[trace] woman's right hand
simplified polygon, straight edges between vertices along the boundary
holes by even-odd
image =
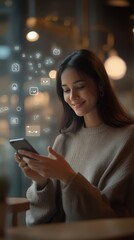
[[[42,176],[37,172],[29,168],[25,161],[23,161],[23,157],[21,157],[16,151],[15,155],[15,159],[18,164],[18,165],[21,169],[25,176],[32,180],[36,181],[39,186],[41,186],[45,185],[46,181],[47,183],[47,178],[46,178]]]

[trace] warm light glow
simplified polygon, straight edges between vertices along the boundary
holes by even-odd
[[[51,79],[55,79],[56,77],[56,70],[52,70],[49,72],[49,76]]]
[[[38,20],[34,17],[29,17],[26,21],[27,26],[30,27],[34,27],[36,25],[37,21]]]
[[[52,22],[53,20],[54,22],[58,21],[58,16],[52,16],[51,20],[52,18]]]
[[[111,56],[105,61],[104,65],[106,70],[108,74],[111,79],[116,80],[123,78],[126,73],[127,67],[125,62],[124,61],[124,60],[117,56]]]
[[[127,7],[131,4],[126,0],[108,0],[107,3],[109,5],[117,7]]]
[[[39,38],[39,34],[37,33],[38,32],[33,31],[29,32],[26,36],[26,39],[31,42],[37,41]]]
[[[47,92],[39,92],[37,95],[27,96],[25,99],[24,103],[25,111],[31,111],[37,107],[38,107],[38,109],[42,107],[44,108],[44,107],[48,106],[48,105],[50,101],[50,94]]]
[[[0,99],[0,103],[7,103],[8,101],[8,95],[1,95]]]
[[[18,105],[19,101],[19,96],[16,94],[12,94],[11,99],[10,98],[11,105],[12,107],[16,107]]]
[[[128,17],[132,20],[134,20],[134,14],[132,14]]]

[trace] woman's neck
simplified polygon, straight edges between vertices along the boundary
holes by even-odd
[[[99,116],[98,117],[98,113],[97,115],[93,116],[88,115],[84,116],[84,124],[85,128],[97,127],[98,126],[102,124],[103,122]]]

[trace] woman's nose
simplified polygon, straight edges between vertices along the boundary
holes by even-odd
[[[78,96],[77,91],[73,90],[70,92],[70,100],[74,100],[78,98]]]

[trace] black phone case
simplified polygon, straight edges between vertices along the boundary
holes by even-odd
[[[22,138],[19,138],[15,139],[10,139],[9,141],[13,148],[18,151],[19,150],[26,150],[34,153],[38,153],[33,147],[26,139]]]

